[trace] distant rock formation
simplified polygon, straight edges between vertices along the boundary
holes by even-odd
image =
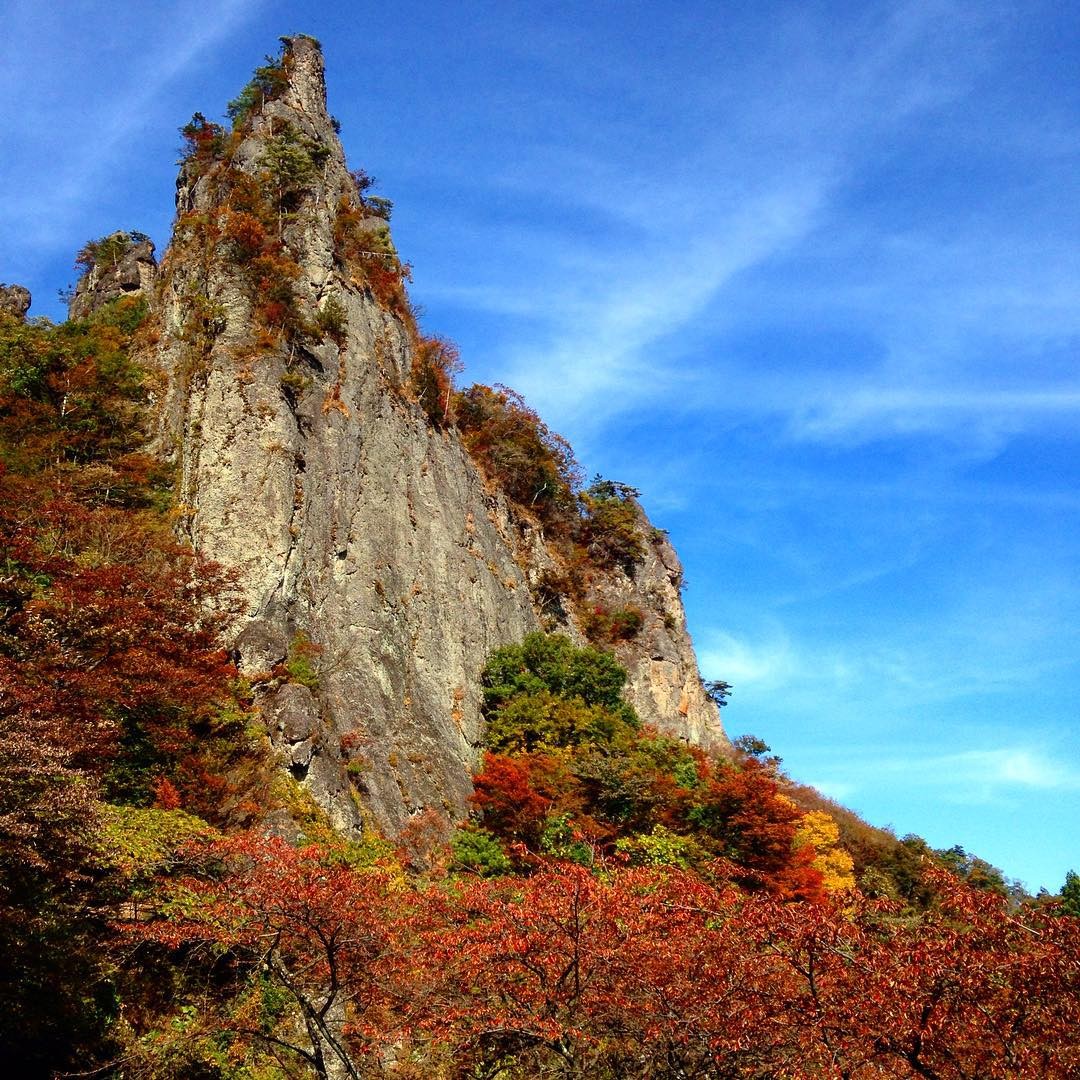
[[[0,283],[0,311],[20,319],[24,319],[31,305],[31,295],[28,289],[18,284],[8,285]]]
[[[123,296],[150,292],[156,280],[157,266],[154,256],[154,245],[146,236],[137,233],[117,232],[99,241],[90,243],[80,252],[79,263],[87,268],[78,283],[69,303],[68,312],[70,320],[85,318],[109,302]]]

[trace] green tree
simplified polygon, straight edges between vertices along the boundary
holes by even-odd
[[[640,724],[632,708],[621,698],[627,675],[611,654],[589,647],[577,648],[566,636],[535,633],[528,635],[521,644],[503,647],[493,654],[481,677],[486,722],[485,743],[491,749],[504,752],[525,752],[586,746],[596,744],[611,746],[623,743]]]
[[[567,698],[579,698],[585,705],[599,705],[613,709],[623,708],[628,722],[632,713],[621,698],[627,675],[612,654],[590,647],[578,648],[564,635],[535,632],[526,636],[520,644],[506,646],[495,651],[482,673],[483,692],[486,709],[497,709],[519,694],[546,691]]]
[[[731,684],[723,680],[712,680],[704,683],[705,692],[710,699],[720,708],[726,706],[733,691]]]
[[[472,824],[458,829],[451,839],[451,848],[455,867],[473,872],[481,876],[495,876],[511,872],[513,864],[496,837],[488,830]]]
[[[265,172],[267,184],[278,208],[279,222],[279,233],[284,214],[294,209],[302,193],[310,187],[318,172],[329,156],[329,149],[300,133],[292,124],[286,124],[279,132],[266,140],[258,162]]]
[[[1062,903],[1061,911],[1065,914],[1080,918],[1080,875],[1070,869],[1066,874],[1065,881],[1060,894]]]

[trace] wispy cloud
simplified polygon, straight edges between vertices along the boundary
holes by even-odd
[[[1022,795],[1026,792],[1080,791],[1080,772],[1056,758],[1042,747],[1014,745],[991,749],[972,750],[945,755],[905,753],[885,758],[865,758],[857,761],[857,769],[863,773],[866,783],[888,783],[899,782],[909,789],[933,792],[934,800],[975,805]]]
[[[738,686],[748,685],[772,690],[782,686],[806,668],[803,660],[797,656],[791,642],[783,632],[777,629],[762,640],[751,642],[722,631],[713,631],[698,648],[699,666],[707,678],[721,678]]]
[[[534,332],[499,349],[499,375],[523,391],[542,413],[581,437],[644,403],[726,410],[772,419],[774,436],[814,443],[852,445],[885,438],[942,435],[969,446],[974,457],[992,457],[1015,432],[1074,418],[1080,396],[1074,375],[1041,372],[1042,354],[1080,332],[1075,300],[1080,282],[1071,235],[1055,235],[1058,196],[1015,181],[1012,147],[988,145],[980,105],[1014,16],[1003,6],[941,2],[878,5],[843,23],[803,14],[780,19],[775,28],[776,53],[655,79],[647,107],[665,116],[664,135],[642,143],[633,129],[622,140],[594,138],[570,109],[565,122],[576,136],[562,141],[559,129],[487,179],[493,192],[543,200],[563,212],[525,240],[513,226],[502,243],[523,244],[528,278],[500,264],[488,282],[466,296],[455,283],[433,296],[528,319]],[[732,334],[752,326],[755,317],[826,329],[837,323],[865,331],[880,353],[870,360],[819,350],[778,360],[732,349]],[[996,191],[991,178],[966,201],[946,189],[935,212],[936,184],[956,184],[954,155],[970,150],[973,160],[991,159],[1012,186]],[[1029,124],[1007,128],[1025,157],[1067,164],[1078,138],[1058,121],[1036,140]],[[896,161],[934,159],[925,177],[907,177],[894,205],[875,206],[870,195]],[[606,78],[631,99],[643,73],[613,63]]]
[[[569,159],[556,145],[544,147],[543,160],[525,162],[499,178],[502,187],[544,186],[545,196],[561,195],[570,212],[617,213],[626,230],[626,240],[610,250],[606,265],[590,267],[587,311],[559,324],[550,337],[509,357],[510,380],[559,416],[572,416],[580,410],[607,415],[657,391],[678,366],[657,357],[653,347],[698,319],[737,276],[791,249],[827,223],[833,198],[856,174],[869,148],[883,133],[952,99],[966,87],[965,63],[944,55],[939,39],[943,26],[949,34],[974,31],[957,5],[906,4],[897,8],[882,23],[853,25],[840,46],[820,41],[822,56],[786,57],[782,70],[742,69],[686,89],[702,98],[671,101],[674,110],[697,121],[682,132],[687,142],[661,163],[603,148],[615,158],[588,163],[577,148]],[[722,133],[709,134],[708,122],[723,124]],[[550,303],[551,297],[541,291],[536,304]],[[648,372],[647,386],[634,376]]]
[[[116,103],[105,123],[105,129],[95,141],[92,155],[85,158],[83,164],[95,168],[112,159],[117,145],[133,131],[147,124],[148,108],[172,82],[185,72],[199,57],[233,32],[239,24],[253,17],[266,0],[222,0],[214,5],[213,18],[208,17],[202,4],[195,5],[179,0],[166,26],[168,36],[148,53],[143,53],[132,83],[134,92]]]
[[[832,624],[825,633],[814,613],[830,611],[855,579],[816,582],[814,574],[802,595],[787,595],[769,604],[757,600],[752,611],[738,610],[739,632],[713,624],[698,633],[698,656],[705,677],[726,679],[737,687],[733,710],[741,716],[765,713],[774,717],[819,716],[818,723],[836,730],[867,724],[918,729],[923,712],[966,703],[965,710],[979,716],[989,695],[1021,695],[1076,670],[1074,631],[1080,591],[1046,566],[1034,571],[1001,569],[964,587],[929,613],[920,602],[908,608],[888,603],[848,626]],[[867,569],[862,584],[873,580],[875,573]],[[925,580],[912,570],[911,580]]]
[[[790,431],[797,437],[851,441],[900,435],[911,435],[948,429],[962,429],[969,440],[976,433],[995,443],[1001,436],[1025,429],[1031,422],[1064,421],[1074,423],[1080,408],[1080,386],[1049,389],[983,390],[975,386],[930,388],[926,387],[873,386],[847,391],[834,392],[806,404],[792,417]],[[983,426],[973,431],[972,422]]]
[[[807,782],[827,796],[841,801],[855,799],[871,791],[902,790],[906,798],[922,799],[936,805],[981,806],[1010,803],[1016,800],[1052,792],[1064,795],[1080,791],[1080,771],[1043,746],[1015,744],[1007,746],[945,754],[911,747],[890,752],[885,746],[870,751],[850,750],[844,755],[837,755],[822,776]]]
[[[810,779],[804,782],[827,797],[840,802],[850,798],[858,792],[860,786],[853,782],[833,780],[820,780]]]
[[[14,102],[22,102],[24,114],[34,117],[34,136],[16,157],[5,162],[5,200],[0,212],[0,235],[18,236],[25,258],[35,251],[43,258],[55,243],[69,243],[71,222],[84,215],[88,203],[101,197],[101,178],[107,170],[120,170],[135,151],[137,133],[158,122],[157,107],[164,93],[201,58],[257,13],[266,0],[223,0],[212,5],[196,0],[177,0],[157,7],[145,18],[117,17],[108,43],[102,39],[100,27],[87,25],[75,12],[61,18],[35,4],[20,3],[9,25],[9,81]],[[65,79],[90,85],[71,86],[68,93],[45,97],[33,93],[44,77],[59,86]],[[42,54],[38,42],[54,35],[67,40],[67,48]],[[66,70],[35,71],[35,64],[56,64],[60,55],[70,58]],[[48,154],[49,184],[39,183],[44,154]],[[12,128],[10,137],[30,140],[29,128]],[[100,14],[87,9],[84,18],[97,20]],[[26,156],[29,171],[24,173],[21,159]],[[170,116],[166,130],[172,130],[175,118]]]

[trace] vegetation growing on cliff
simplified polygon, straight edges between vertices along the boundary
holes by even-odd
[[[590,864],[618,853],[654,866],[667,842],[675,865],[700,868],[719,857],[731,860],[747,873],[737,878],[745,888],[763,888],[784,899],[822,900],[823,876],[814,865],[822,832],[799,834],[804,815],[781,793],[776,777],[750,757],[741,763],[723,761],[681,741],[641,727],[621,693],[626,676],[610,655],[591,648],[577,649],[563,636],[532,634],[521,644],[496,651],[483,674],[487,751],[481,772],[476,776],[474,802],[480,814],[480,824],[505,844],[509,856],[519,844],[532,853],[550,847],[554,829],[583,844],[576,854]]]
[[[168,1024],[135,1014],[127,1031],[124,1065],[134,1075],[311,1075],[532,1078],[836,1076],[1067,1078],[1074,1063],[1080,921],[1047,904],[1016,905],[995,891],[977,890],[926,858],[918,868],[925,899],[913,906],[874,898],[855,888],[842,860],[810,864],[807,853],[836,855],[836,834],[821,812],[803,815],[780,790],[780,780],[749,755],[741,762],[712,762],[700,751],[641,729],[621,698],[623,674],[610,656],[554,636],[534,635],[493,655],[483,677],[490,738],[505,753],[489,753],[476,785],[482,820],[460,830],[451,847],[453,863],[429,851],[422,876],[405,874],[389,848],[362,855],[332,841],[297,846],[247,830],[225,838],[194,835],[138,920],[127,920],[123,933],[141,977],[166,981],[171,988],[153,1007],[172,1011]]]
[[[504,386],[455,389],[454,378],[462,367],[456,346],[442,338],[422,335],[405,288],[410,268],[401,262],[388,230],[391,202],[372,194],[374,179],[363,170],[354,170],[337,198],[333,216],[333,252],[336,268],[351,285],[367,290],[380,306],[398,319],[411,345],[412,365],[403,392],[437,429],[456,429],[480,470],[526,520],[539,521],[557,557],[560,592],[568,604],[551,608],[565,617],[569,606],[583,632],[598,644],[614,645],[631,639],[644,627],[645,611],[634,605],[612,607],[594,594],[598,579],[617,571],[632,577],[648,550],[632,488],[599,477],[586,489],[571,449],[515,392]],[[289,357],[281,388],[295,400],[311,385],[306,373],[293,367],[297,348],[328,338],[342,346],[347,329],[347,310],[334,295],[320,309],[309,311],[297,294],[298,267],[287,239],[288,228],[303,214],[331,152],[275,113],[264,115],[265,106],[287,95],[294,54],[288,41],[278,57],[268,59],[229,109],[231,132],[197,113],[181,131],[184,141],[183,179],[215,194],[210,208],[183,212],[178,222],[178,241],[204,269],[203,291],[209,290],[209,267],[223,258],[242,284],[259,330],[251,344],[252,355],[281,350]],[[190,337],[193,350],[205,352],[222,329],[218,305],[208,295],[192,297]],[[329,407],[340,407],[340,399],[330,397]]]
[[[260,121],[264,107],[285,95],[294,58],[288,40],[284,39],[281,52],[256,70],[252,80],[228,108],[231,132],[197,112],[182,129],[182,177],[191,188],[200,183],[215,192],[212,209],[183,211],[178,222],[178,237],[203,255],[203,263],[220,255],[241,272],[252,309],[262,331],[255,345],[262,351],[340,335],[343,325],[324,326],[319,313],[305,311],[294,290],[298,269],[286,243],[285,230],[301,214],[331,154],[330,148],[279,117]],[[386,225],[391,203],[368,193],[373,180],[361,171],[353,174],[354,189],[340,196],[334,229],[335,259],[353,283],[368,289],[380,304],[406,321],[415,339],[420,340],[404,288],[410,270],[397,256]],[[254,166],[239,151],[254,136],[259,140]]]

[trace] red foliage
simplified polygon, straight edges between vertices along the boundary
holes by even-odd
[[[312,849],[292,849],[280,841],[243,837],[209,849],[228,869],[224,879],[191,878],[176,885],[189,901],[167,920],[132,928],[132,934],[174,947],[208,943],[227,950],[255,976],[270,975],[290,994],[322,1053],[333,1049],[353,1070],[367,1053],[375,1061],[391,1047],[425,1055],[449,1052],[460,1074],[497,1074],[646,1077],[667,1076],[914,1077],[1061,1080],[1076,1074],[1076,1026],[1080,1018],[1080,921],[1037,910],[1010,913],[1003,902],[944,878],[936,882],[942,906],[918,922],[897,918],[890,906],[858,899],[790,904],[678,871],[614,870],[600,876],[567,863],[525,878],[477,880],[458,891],[396,889],[381,872],[357,872],[329,864]],[[243,1037],[281,1039],[282,1031],[238,1027],[244,1013],[224,1009],[221,1022]],[[320,1027],[339,1001],[344,1025]],[[294,1040],[296,1052],[312,1055],[313,1046]]]
[[[483,769],[474,779],[473,805],[483,814],[485,824],[503,837],[520,842],[535,842],[543,826],[543,821],[552,804],[551,800],[540,793],[532,786],[532,763],[527,758],[515,758],[489,752],[484,756]]]
[[[312,1041],[295,1049],[311,1065],[321,1066],[325,1058],[348,1061],[340,1009],[348,1006],[347,1035],[354,1047],[365,1045],[369,1038],[397,1027],[391,1011],[397,997],[394,987],[398,959],[404,955],[400,934],[409,893],[394,889],[391,877],[375,870],[359,873],[331,861],[316,847],[295,848],[279,839],[243,834],[191,853],[203,867],[222,866],[225,873],[202,873],[171,883],[169,887],[197,902],[183,905],[184,917],[129,927],[129,934],[174,948],[210,942],[242,964],[253,964],[285,989],[301,1015]],[[221,1019],[241,1038],[277,1037],[241,1011]]]
[[[225,140],[224,130],[221,126],[208,120],[202,113],[196,112],[188,123],[179,130],[184,139],[184,159],[198,167],[204,168],[220,156]]]
[[[61,494],[36,507],[20,502],[6,476],[0,476],[0,540],[25,576],[48,580],[49,588],[36,590],[7,612],[4,626],[15,646],[2,660],[10,664],[5,681],[9,700],[36,716],[53,718],[51,738],[65,745],[79,764],[99,768],[115,749],[116,730],[125,718],[145,724],[164,750],[175,751],[183,725],[213,707],[233,670],[220,650],[219,635],[230,615],[227,604],[212,610],[206,601],[222,597],[228,581],[220,571],[162,540],[148,551],[146,534],[126,535],[109,511],[89,509]],[[123,560],[98,566],[88,555],[115,541],[112,555]],[[124,543],[139,542],[143,550],[124,555]]]
[[[780,793],[774,775],[752,759],[740,767],[715,762],[702,752],[675,745],[669,753],[693,772],[681,781],[672,773],[673,761],[666,760],[665,739],[649,731],[633,737],[626,748],[567,757],[533,753],[506,755],[488,752],[474,781],[473,805],[481,814],[483,824],[508,844],[523,843],[535,849],[551,815],[567,815],[590,843],[609,853],[618,837],[632,831],[647,833],[657,824],[692,839],[701,859],[724,857],[738,866],[744,888],[766,891],[779,899],[821,901],[824,897],[822,873],[813,866],[814,849],[794,844],[802,812]]]
[[[262,252],[268,240],[267,231],[262,221],[252,213],[241,211],[226,211],[225,216],[223,236],[233,247],[235,257],[239,259],[250,259]]]
[[[780,796],[776,780],[767,768],[749,759],[739,767],[724,767],[710,771],[693,795],[693,804],[687,813],[687,819],[719,843],[719,853],[756,873],[744,882],[752,886],[757,880],[780,899],[823,900],[822,875],[812,866],[814,851],[807,847],[796,848],[794,842],[802,812],[790,801]]]
[[[171,810],[179,808],[182,801],[180,795],[175,786],[167,777],[161,777],[153,783],[154,805],[160,809]]]
[[[455,396],[455,413],[466,447],[485,473],[499,484],[506,495],[520,506],[526,507],[553,523],[568,522],[576,517],[577,507],[574,493],[580,482],[580,469],[566,440],[550,430],[517,393],[505,386],[473,385]]]
[[[97,818],[103,797],[119,802],[203,811],[215,822],[237,822],[234,804],[249,796],[262,754],[254,753],[229,682],[236,672],[221,648],[221,634],[235,610],[228,575],[175,543],[168,519],[156,508],[164,499],[161,470],[139,452],[143,374],[127,355],[143,314],[140,304],[124,298],[83,322],[55,328],[0,320],[6,347],[0,360],[0,782],[0,1010],[10,1019],[1,1040],[9,1060],[37,1062],[29,1071],[43,1076],[92,1043],[103,1018],[93,999],[104,965],[105,918],[119,886],[102,870]],[[227,796],[206,807],[207,784],[183,763],[221,782]]]
[[[437,337],[420,337],[415,344],[411,382],[418,401],[434,424],[445,424],[449,422],[453,388],[453,376],[462,369],[458,347],[451,342]]]

